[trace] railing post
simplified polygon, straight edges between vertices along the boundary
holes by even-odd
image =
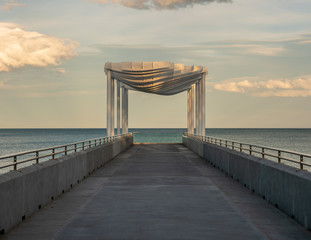
[[[300,155],[300,169],[303,170],[303,155]]]
[[[220,138],[220,146],[222,146],[222,140]]]
[[[14,156],[14,170],[17,170],[17,156]]]
[[[39,153],[40,152],[36,151],[36,162],[38,165],[39,161]]]
[[[252,145],[250,145],[249,148],[249,154],[252,155]]]
[[[278,163],[281,163],[281,151],[278,151]]]
[[[55,148],[53,148],[52,151],[52,158],[54,161],[55,157]]]
[[[103,142],[105,145],[105,138],[103,138]]]
[[[77,152],[77,144],[73,145],[75,146],[75,152]]]
[[[95,140],[95,146],[97,146],[97,140]]]
[[[262,158],[264,158],[265,153],[264,155],[265,152],[263,147],[262,150]]]
[[[225,142],[225,147],[227,148],[228,147],[227,140]]]
[[[242,143],[240,143],[240,152],[242,152]]]
[[[91,148],[91,141],[89,141],[89,148]]]
[[[234,142],[232,142],[232,150],[234,150]]]
[[[67,146],[65,146],[65,155],[67,155]]]
[[[83,151],[85,147],[85,143],[83,142],[82,142],[82,149]]]

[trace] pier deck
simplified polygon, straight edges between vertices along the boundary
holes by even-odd
[[[3,239],[171,239],[311,239],[310,232],[303,228],[293,220],[259,197],[204,161],[181,144],[136,144],[68,192],[45,207],[11,231],[4,235]]]

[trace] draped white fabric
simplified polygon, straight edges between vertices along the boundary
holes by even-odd
[[[169,62],[129,62],[115,63],[107,62],[105,65],[105,72],[110,69],[111,76],[112,78],[125,84],[128,89],[163,95],[173,95],[182,92],[191,88],[191,86],[201,80],[204,73],[207,73],[207,69],[200,66],[184,66],[184,64],[176,64]]]

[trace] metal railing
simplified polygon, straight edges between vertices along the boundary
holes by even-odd
[[[311,171],[311,155],[296,152],[287,150],[283,150],[274,148],[239,142],[234,141],[226,139],[219,138],[208,136],[204,136],[188,133],[184,133],[184,135],[205,142],[212,144],[218,145],[230,149],[241,152],[258,157],[274,161],[278,163],[282,163],[298,168],[302,170],[306,170]]]
[[[123,134],[115,136],[98,138],[69,144],[40,149],[21,152],[19,153],[2,156],[0,156],[0,168],[1,172],[5,172],[1,169],[17,170],[19,165],[22,165],[22,167],[28,166],[33,163],[38,164],[41,162],[65,156],[71,153],[75,153],[79,151],[111,142],[115,141],[124,137],[132,135],[131,133],[126,133],[128,134]]]

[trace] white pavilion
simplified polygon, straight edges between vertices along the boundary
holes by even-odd
[[[132,90],[161,95],[173,95],[187,90],[187,127],[189,133],[193,133],[196,127],[196,134],[201,135],[205,135],[205,82],[208,71],[207,68],[199,66],[186,66],[183,64],[176,64],[169,62],[127,62],[115,63],[107,62],[105,65],[105,72],[107,76],[107,137],[114,136],[115,110],[115,86],[116,84],[117,112],[117,134],[121,134],[120,127],[120,115],[122,106],[122,133],[128,133],[128,90]]]

